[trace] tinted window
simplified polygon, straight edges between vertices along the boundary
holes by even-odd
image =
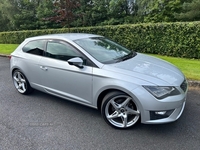
[[[25,45],[22,49],[24,52],[28,53],[42,56],[44,52],[45,42],[45,40],[34,40],[36,41],[32,41]]]
[[[65,42],[59,41],[53,40],[55,41],[49,41],[47,44],[46,56],[52,58],[66,61],[70,59],[75,57],[79,57],[83,59],[84,63],[84,65],[92,66],[92,63],[88,60],[87,60],[85,56],[79,52],[72,46],[69,44]]]

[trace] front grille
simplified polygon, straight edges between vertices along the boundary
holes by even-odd
[[[183,91],[186,92],[188,84],[186,80],[184,80],[182,84],[180,86]]]

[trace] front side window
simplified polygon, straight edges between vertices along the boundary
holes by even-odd
[[[51,40],[53,41],[48,41],[46,51],[46,57],[49,57],[55,59],[66,61],[72,58],[77,57],[79,57],[84,60],[83,61],[84,63],[82,64],[89,66],[93,66],[93,65],[90,60],[86,59],[86,57],[78,51],[72,46],[69,44],[65,42],[61,41]]]
[[[44,52],[45,42],[45,40],[34,40],[36,41],[32,41],[28,43],[22,48],[23,52],[36,55],[42,56]]]
[[[90,38],[80,39],[73,42],[77,43],[80,46],[91,55],[96,59],[102,63],[114,63],[128,59],[134,56],[136,53],[127,49],[116,43],[110,40],[103,37],[96,37],[94,38]]]
[[[80,57],[80,55],[75,49],[75,48],[68,44],[63,42],[57,41],[49,41],[47,44],[46,56],[48,57],[57,59],[62,60],[66,60],[66,61],[72,58],[76,57]]]

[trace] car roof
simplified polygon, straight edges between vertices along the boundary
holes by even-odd
[[[73,40],[71,41],[85,38],[97,37],[101,37],[103,36],[93,34],[83,33],[62,33],[60,34],[52,34],[37,36],[28,38],[25,40],[29,40],[44,39],[49,39],[53,38],[64,39]]]

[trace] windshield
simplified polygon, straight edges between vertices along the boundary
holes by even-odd
[[[133,52],[112,41],[103,37],[97,37],[93,38],[89,38],[81,39],[74,41],[76,43],[84,49],[91,55],[100,62],[103,63],[113,63],[126,60],[127,59],[132,58],[135,54],[135,52]]]

